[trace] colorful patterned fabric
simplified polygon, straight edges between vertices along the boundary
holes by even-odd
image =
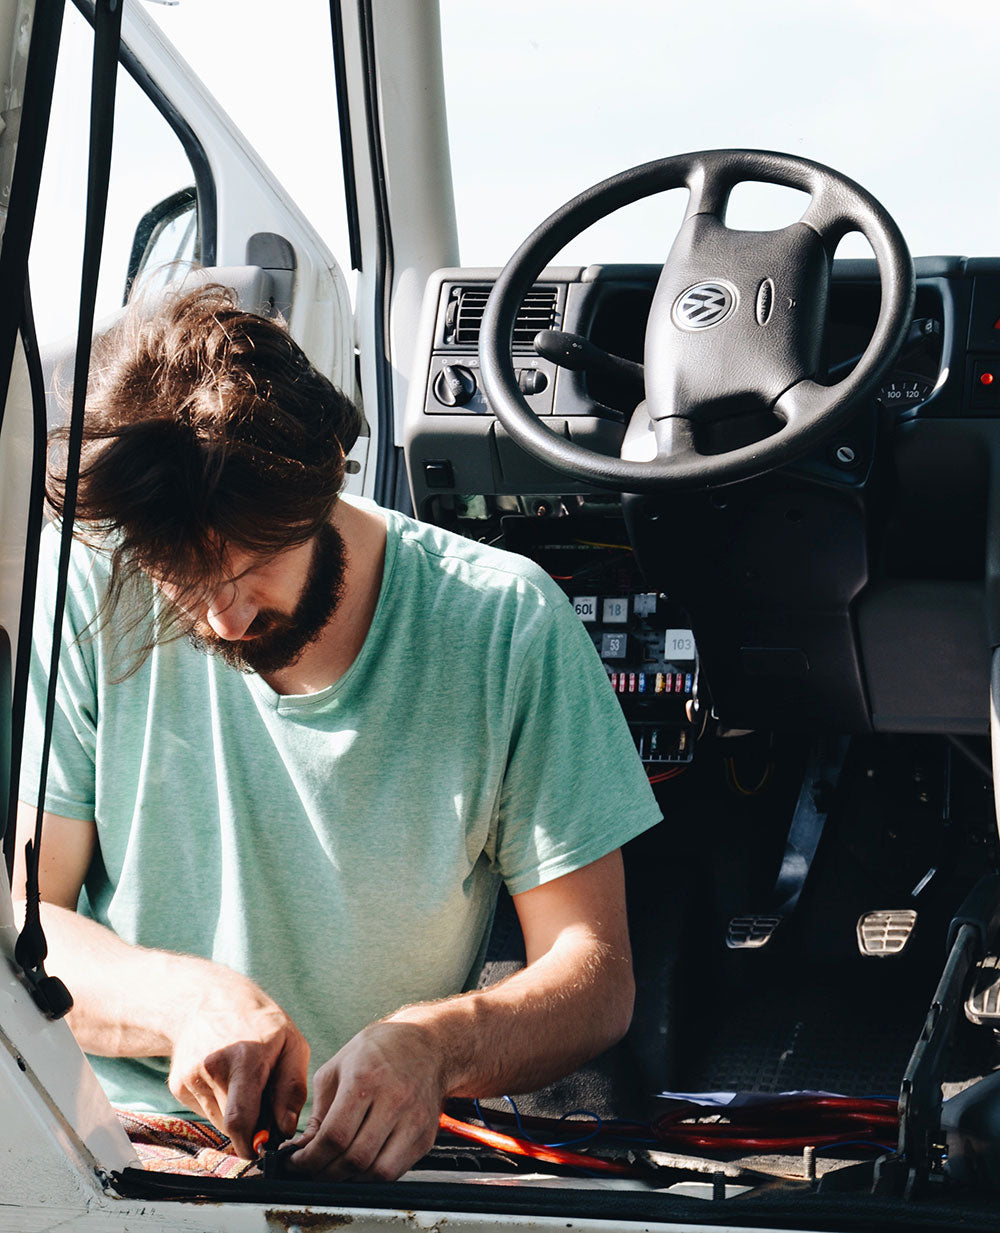
[[[209,1124],[190,1121],[172,1115],[129,1111],[116,1109],[118,1117],[146,1170],[228,1178],[239,1178],[259,1175],[257,1163],[237,1157],[229,1139]]]

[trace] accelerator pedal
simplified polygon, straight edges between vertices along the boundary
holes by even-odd
[[[769,943],[783,918],[777,915],[744,915],[732,918],[729,922],[726,938],[726,946],[730,949],[761,949]]]
[[[917,912],[911,909],[869,911],[860,917],[857,924],[857,942],[861,954],[870,957],[889,957],[902,953],[911,938],[917,919]]]
[[[993,955],[987,955],[977,964],[965,1006],[966,1017],[973,1023],[1000,1029],[1000,957]]]

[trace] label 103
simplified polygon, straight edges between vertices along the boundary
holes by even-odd
[[[689,629],[666,629],[665,634],[665,645],[664,654],[666,661],[696,660],[696,650],[693,632]]]

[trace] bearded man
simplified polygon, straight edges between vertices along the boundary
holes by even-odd
[[[431,1146],[444,1098],[531,1090],[573,1069],[622,1036],[630,1020],[633,989],[619,846],[660,817],[618,706],[590,640],[560,590],[532,563],[341,494],[345,459],[362,427],[358,410],[314,369],[280,323],[241,310],[221,287],[203,287],[172,298],[147,317],[133,312],[97,345],[88,402],[46,805],[40,884],[51,962],[76,998],[69,1022],[114,1104],[133,1110],[194,1114],[220,1127],[246,1156],[266,1098],[282,1131],[300,1133],[290,1167],[320,1178],[396,1178]],[[52,527],[42,573],[22,799],[37,788],[57,554]],[[500,883],[512,893],[528,955],[524,970],[487,989],[475,988]],[[48,498],[57,517],[64,513],[65,475],[51,468]],[[30,834],[34,809],[23,807],[20,825]]]

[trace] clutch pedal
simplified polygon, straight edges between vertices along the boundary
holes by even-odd
[[[865,913],[858,919],[857,930],[858,947],[862,955],[873,957],[887,957],[901,954],[910,940],[917,918],[917,911],[910,909],[878,910]]]
[[[736,916],[730,919],[726,935],[726,946],[730,949],[759,949],[769,944],[780,925],[795,911],[814,859],[848,748],[847,738],[819,741],[810,755],[786,839],[781,865],[774,888],[763,904],[771,911]]]
[[[776,915],[745,915],[732,918],[729,923],[726,938],[726,946],[730,949],[757,949],[766,946],[770,941],[783,918]]]

